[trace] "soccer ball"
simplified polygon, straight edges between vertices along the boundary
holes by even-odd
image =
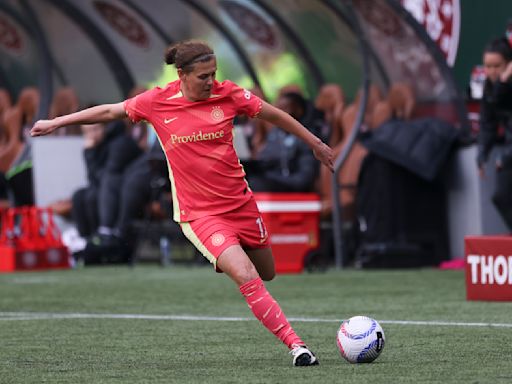
[[[383,330],[376,320],[365,316],[355,316],[342,322],[337,334],[337,343],[341,356],[350,363],[368,363],[374,361],[380,354],[384,348],[385,338]]]

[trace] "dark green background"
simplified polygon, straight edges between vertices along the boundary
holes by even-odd
[[[461,0],[461,26],[458,51],[455,63],[453,69],[456,82],[462,91],[468,86],[471,71],[473,66],[481,64],[483,48],[492,38],[505,35],[507,20],[512,17],[512,0]]]

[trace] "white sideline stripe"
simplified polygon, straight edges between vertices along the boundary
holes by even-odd
[[[183,315],[153,315],[137,314],[77,313],[14,312],[0,312],[0,321],[39,320],[44,320],[53,319],[57,320],[64,319],[106,319],[161,320],[188,321],[231,321],[235,322],[248,321],[255,321],[255,318],[243,317],[227,317],[205,316]],[[388,320],[377,320],[381,324],[408,325],[441,326],[470,327],[491,327],[512,328],[512,323],[492,323],[470,322],[429,321]],[[344,319],[326,319],[316,318],[288,317],[289,321],[294,322],[341,323]]]

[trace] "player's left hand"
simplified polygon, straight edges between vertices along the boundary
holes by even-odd
[[[41,136],[49,134],[59,127],[56,125],[54,120],[38,120],[34,125],[31,130],[30,133],[32,137]]]
[[[329,146],[322,142],[318,143],[313,150],[314,156],[331,170],[331,172],[334,172],[333,161],[334,163],[334,155],[333,151]]]

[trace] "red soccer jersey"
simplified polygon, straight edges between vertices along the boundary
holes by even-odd
[[[174,214],[174,220],[178,222],[188,222],[207,215],[214,215],[236,209],[248,201],[252,195],[245,178],[245,173],[236,154],[233,144],[233,120],[236,115],[243,114],[253,117],[259,113],[262,107],[262,101],[251,93],[241,88],[231,81],[215,82],[210,99],[194,102],[186,99],[180,89],[180,80],[169,83],[165,88],[156,87],[125,101],[124,106],[128,115],[133,121],[146,120],[152,124],[166,155],[172,187]]]

